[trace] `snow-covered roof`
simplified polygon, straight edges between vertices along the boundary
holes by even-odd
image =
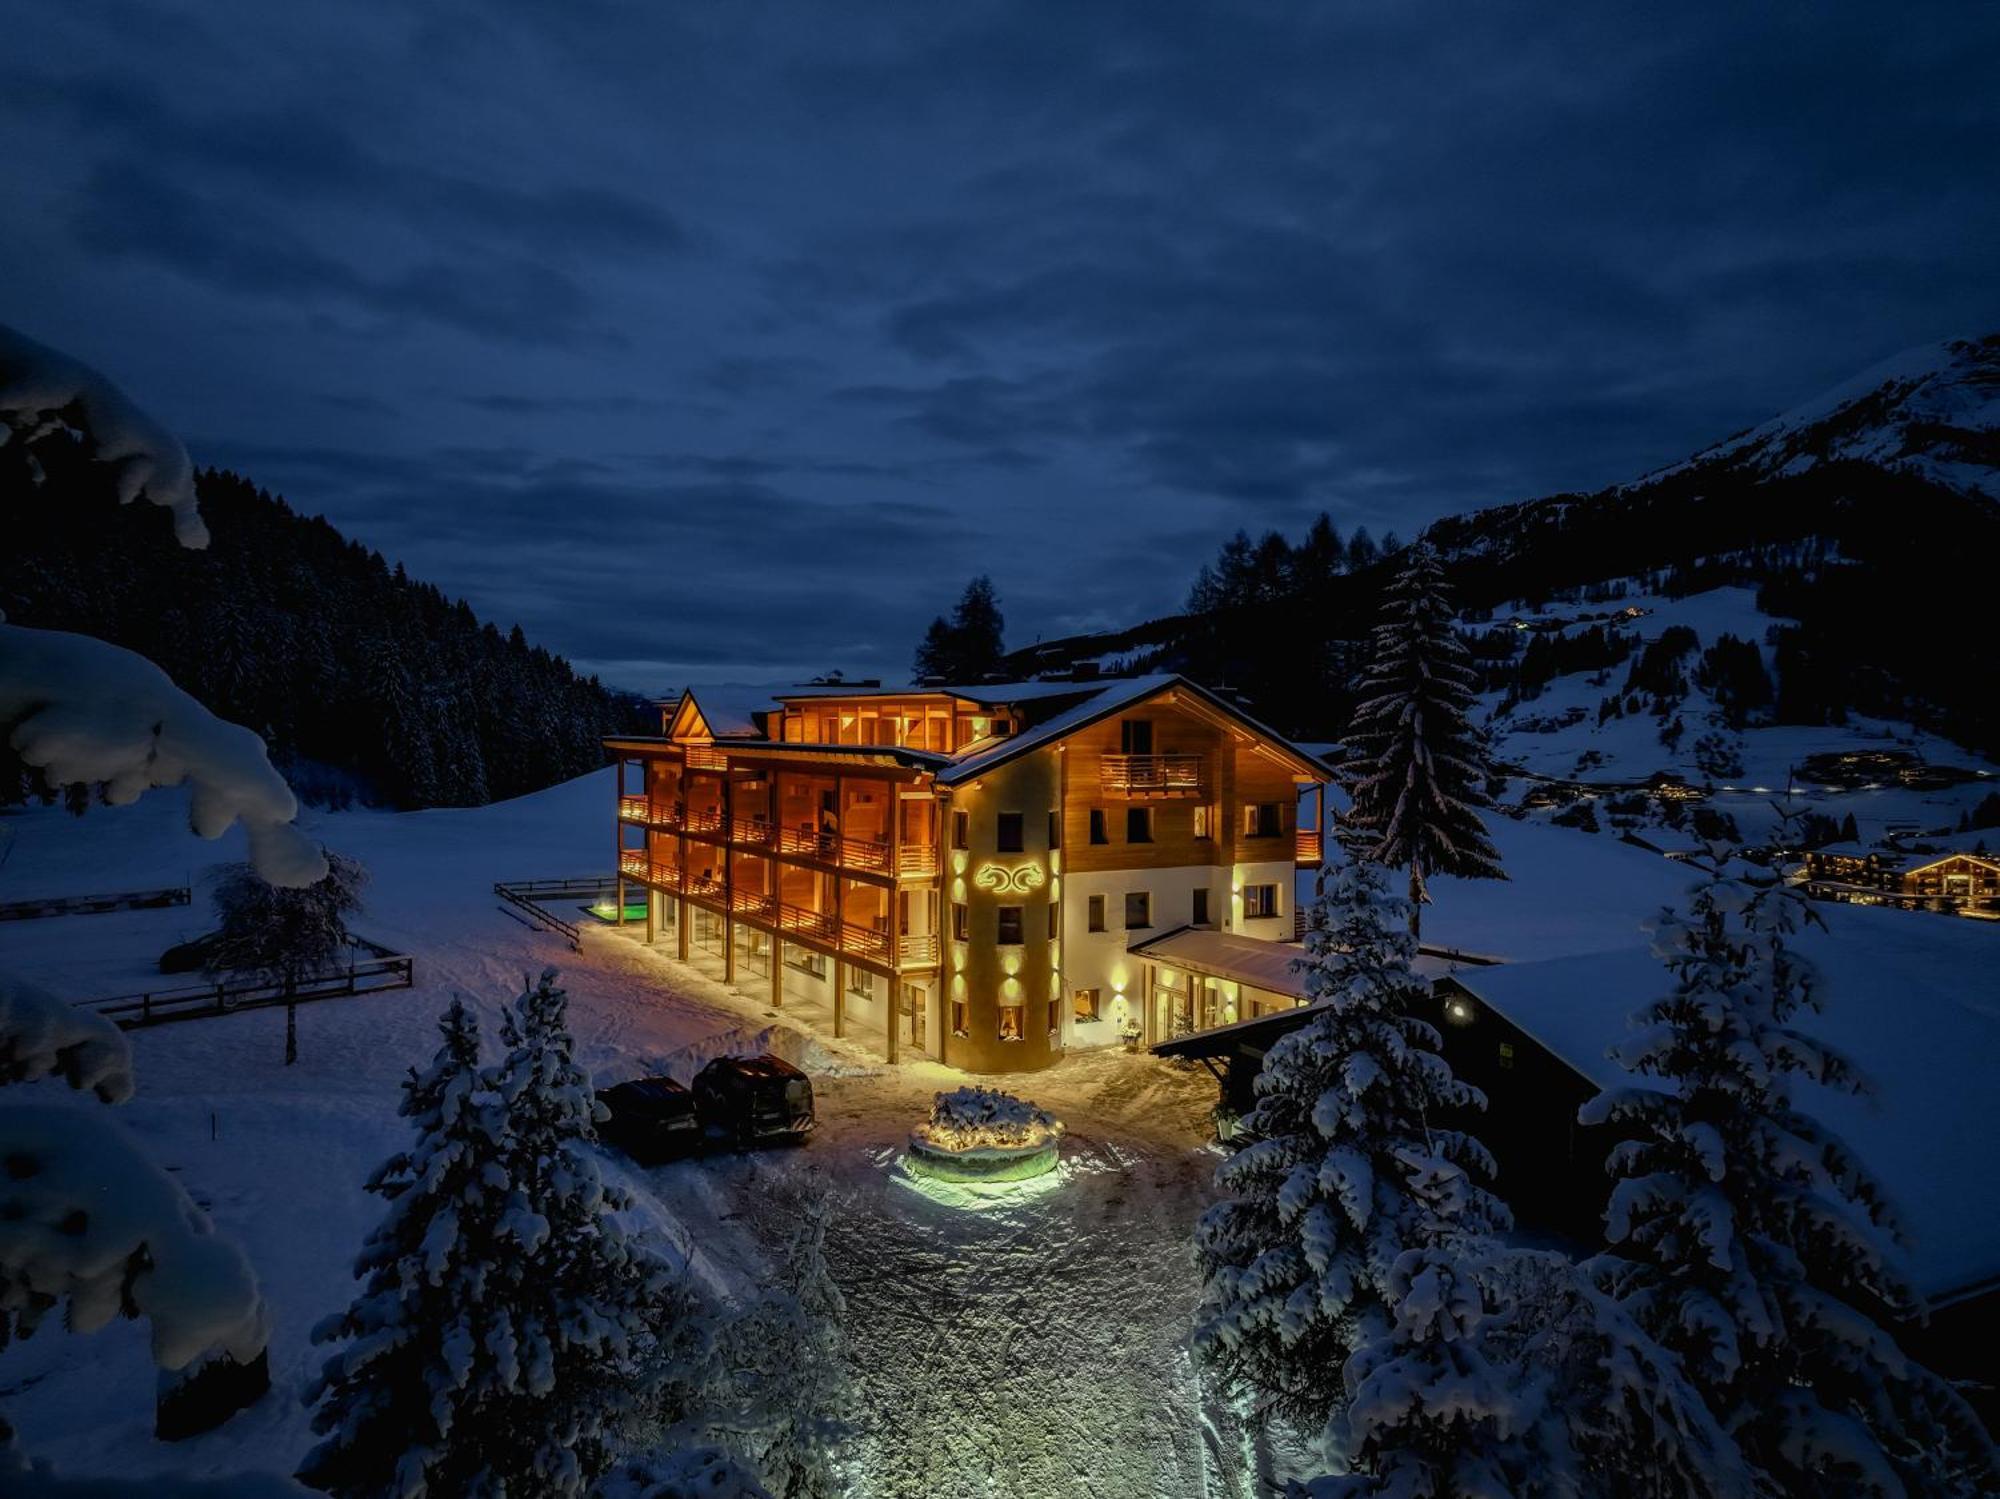
[[[1826,910],[1828,931],[1809,933],[1799,944],[1823,974],[1825,1013],[1803,1017],[1799,1026],[1843,1051],[1874,1085],[1872,1096],[1857,1098],[1806,1086],[1799,1103],[1846,1139],[1884,1184],[1910,1232],[1909,1264],[1924,1293],[1940,1299],[2000,1276],[2000,1195],[1986,1190],[1995,1135],[1991,1090],[2000,1073],[2000,994],[1989,980],[1994,934],[1974,923],[1902,912],[1838,907]],[[1612,1063],[1606,1051],[1626,1034],[1630,1013],[1671,986],[1666,969],[1642,946],[1461,972],[1453,979],[1598,1086],[1644,1083]]]
[[[1093,723],[1171,689],[1185,691],[1279,745],[1320,774],[1331,778],[1331,769],[1213,692],[1178,674],[1162,673],[1101,683],[1087,698],[1046,720],[1009,737],[969,747],[950,768],[938,774],[940,784],[957,784],[971,779],[999,765],[1053,743]]]
[[[1304,975],[1294,967],[1304,956],[1303,946],[1205,928],[1181,928],[1132,947],[1132,954],[1301,1000],[1305,998]]]
[[[788,702],[824,698],[863,697],[899,698],[929,696],[946,696],[984,705],[1003,705],[1091,693],[1098,685],[1092,681],[1034,679],[1018,681],[970,684],[837,683],[795,686],[779,690],[774,696]]]
[[[683,693],[682,702],[692,699],[712,735],[718,738],[744,738],[761,737],[762,733],[756,715],[763,712],[774,711],[780,706],[778,699],[768,688],[728,684],[687,688]]]

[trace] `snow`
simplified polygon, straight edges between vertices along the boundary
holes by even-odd
[[[205,548],[209,536],[197,508],[192,464],[181,442],[133,404],[114,384],[89,367],[0,323],[0,445],[12,438],[28,441],[65,429],[82,432],[95,458],[114,467],[121,504],[141,497],[172,510],[176,535],[184,547]]]
[[[198,835],[212,839],[240,820],[248,834],[250,861],[270,883],[295,887],[315,883],[327,870],[319,850],[293,826],[298,804],[289,787],[270,764],[262,740],[245,728],[219,720],[142,656],[87,636],[0,624],[0,721],[20,758],[55,784],[104,783],[106,800],[116,807],[137,800],[145,790],[187,783],[192,788],[187,821]]]
[[[1204,1388],[1185,1351],[1198,1282],[1186,1248],[1216,1159],[1205,1147],[1215,1087],[1207,1072],[1113,1050],[1073,1058],[1021,1090],[1065,1121],[1064,1160],[1054,1173],[1021,1187],[963,1189],[918,1182],[901,1168],[909,1131],[965,1074],[921,1061],[886,1070],[864,1044],[803,1037],[780,1015],[619,931],[587,926],[582,954],[508,917],[490,892],[493,880],[596,875],[608,864],[609,769],[529,797],[472,810],[305,812],[304,832],[367,866],[371,879],[356,931],[416,958],[418,988],[302,1007],[300,1063],[283,1067],[283,1012],[274,1009],[135,1032],[138,1095],[118,1113],[250,1259],[272,1314],[272,1394],[218,1430],[165,1451],[150,1436],[154,1375],[142,1328],[120,1323],[91,1339],[42,1336],[7,1350],[8,1410],[25,1448],[67,1475],[288,1471],[313,1443],[300,1397],[324,1356],[307,1339],[313,1324],[353,1299],[352,1261],[381,1210],[361,1183],[411,1136],[396,1112],[404,1072],[435,1052],[437,1012],[460,993],[493,1033],[501,1005],[547,964],[560,966],[581,1061],[598,1085],[667,1071],[686,1078],[707,1056],[777,1047],[812,1071],[820,1123],[811,1144],[789,1152],[717,1156],[643,1172],[608,1156],[606,1172],[636,1194],[631,1225],[687,1247],[698,1284],[738,1296],[761,1278],[790,1228],[772,1204],[776,1187],[817,1169],[837,1198],[826,1253],[849,1306],[858,1430],[841,1457],[848,1490],[858,1496],[1085,1492],[1107,1499],[1189,1493],[1248,1499],[1299,1459],[1248,1432],[1241,1414]],[[13,835],[0,895],[153,883],[205,882],[207,867],[244,857],[241,828],[208,845],[186,838],[187,791],[167,791],[76,819],[53,807],[0,815]],[[8,966],[63,994],[117,992],[163,983],[153,966],[162,947],[207,925],[201,906],[11,923],[0,929]],[[51,1105],[99,1109],[55,1083]]]
[[[1974,444],[2000,430],[2000,381],[1994,374],[2000,359],[2000,336],[1974,341],[1953,341],[1910,348],[1758,426],[1639,480],[1647,483],[1704,463],[1718,461],[1745,463],[1767,473],[1797,473],[1826,460],[1867,460],[1892,468],[1911,469],[1959,490],[1995,497],[1993,467],[1957,458],[1967,436]]]
[[[1935,1300],[2000,1274],[2000,1197],[1965,1187],[1990,1176],[1992,1079],[2000,1076],[2000,999],[1990,979],[1996,934],[1981,924],[1886,910],[1816,905],[1829,927],[1802,935],[1795,945],[1821,970],[1825,1010],[1802,1017],[1798,1027],[1852,1058],[1873,1087],[1872,1097],[1854,1098],[1830,1090],[1802,1089],[1801,1105],[1849,1143],[1887,1189],[1910,1231],[1909,1266],[1918,1288]],[[1671,987],[1668,972],[1645,945],[1458,973],[1458,981],[1601,1087],[1632,1081],[1606,1054],[1625,1034],[1629,1012]]]

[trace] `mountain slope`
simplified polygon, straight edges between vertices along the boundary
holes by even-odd
[[[162,544],[168,517],[151,506],[119,506],[101,474],[58,440],[35,447],[50,482],[39,490],[28,484],[21,444],[0,448],[0,506],[12,550],[0,572],[0,609],[14,623],[90,634],[144,654],[213,712],[258,731],[303,798],[338,805],[352,799],[398,807],[476,805],[523,794],[595,769],[602,763],[600,736],[643,728],[649,720],[636,701],[577,675],[565,660],[493,626],[315,517],[306,517],[238,476],[211,471],[197,476],[197,491],[212,544],[199,552]],[[33,790],[17,764],[0,763],[0,804]]]
[[[1764,478],[1799,473],[1823,462],[1857,461],[1920,477],[1956,490],[2000,501],[2000,334],[1910,349],[1780,416],[1694,455],[1678,468],[1723,465],[1743,475]]]
[[[1558,599],[1611,598],[1614,586],[1678,597],[1726,585],[1753,589],[1772,630],[1780,721],[1825,724],[1854,711],[1937,730],[1979,751],[2000,752],[2000,707],[1984,671],[1961,659],[1991,639],[1989,559],[2000,554],[2000,334],[1913,351],[1785,414],[1643,479],[1588,494],[1558,494],[1444,518],[1423,533],[1442,553],[1467,620]],[[1276,726],[1310,738],[1338,738],[1349,706],[1347,694],[1388,563],[1330,572],[1281,540],[1257,551],[1290,565],[1203,610],[1123,632],[1045,643],[1009,662],[1018,671],[1054,670],[1117,653],[1127,669],[1173,668],[1244,693]]]

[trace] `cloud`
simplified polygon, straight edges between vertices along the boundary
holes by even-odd
[[[11,232],[0,239],[0,282],[36,308],[38,334],[88,351],[258,479],[580,660],[690,664],[755,678],[760,660],[896,672],[919,628],[977,570],[995,574],[1018,640],[1163,612],[1231,530],[1303,526],[1314,511],[1404,534],[1453,509],[1624,480],[1766,416],[1902,346],[2000,326],[1992,156],[2000,102],[1983,67],[2000,36],[1994,7],[1679,7],[1670,18],[1599,6],[1537,12],[1428,2],[1334,7],[932,4],[552,8],[528,3],[279,7],[222,0],[194,12],[46,6],[16,24],[0,72]]]

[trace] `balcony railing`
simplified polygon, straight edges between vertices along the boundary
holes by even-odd
[[[620,873],[627,878],[636,879],[672,893],[682,893],[684,882],[682,872],[677,866],[647,859],[641,850],[621,854]]]
[[[727,771],[728,761],[725,753],[708,746],[689,745],[685,750],[685,764],[690,770],[711,771]]]
[[[722,831],[724,823],[723,813],[719,805],[696,810],[686,815],[684,822],[685,830],[691,833],[704,834],[716,834]]]
[[[1323,834],[1317,829],[1299,828],[1297,832],[1297,844],[1296,861],[1298,865],[1318,867],[1323,861]]]
[[[619,817],[623,821],[659,828],[674,828],[679,827],[682,803],[677,802],[652,804],[647,797],[626,795],[619,798]]]
[[[939,956],[939,940],[936,934],[904,934],[899,939],[899,951],[901,963],[907,966],[925,966],[935,964]]]
[[[847,868],[883,873],[889,872],[892,850],[887,843],[874,840],[843,836],[830,831],[813,832],[784,827],[778,831],[778,848],[781,853],[798,855]]]
[[[897,873],[903,876],[928,876],[936,874],[938,867],[938,850],[935,845],[919,844],[903,844],[897,850]]]
[[[775,917],[778,903],[774,897],[761,891],[738,889],[731,892],[730,907],[733,914],[749,916],[754,919],[769,921]]]
[[[738,818],[731,819],[730,841],[735,844],[749,847],[762,848],[772,844],[776,830],[774,824],[763,818]]]
[[[1103,755],[1100,765],[1100,785],[1105,792],[1125,796],[1157,796],[1200,795],[1205,788],[1206,776],[1205,757],[1198,754],[1168,754],[1128,755]]]

